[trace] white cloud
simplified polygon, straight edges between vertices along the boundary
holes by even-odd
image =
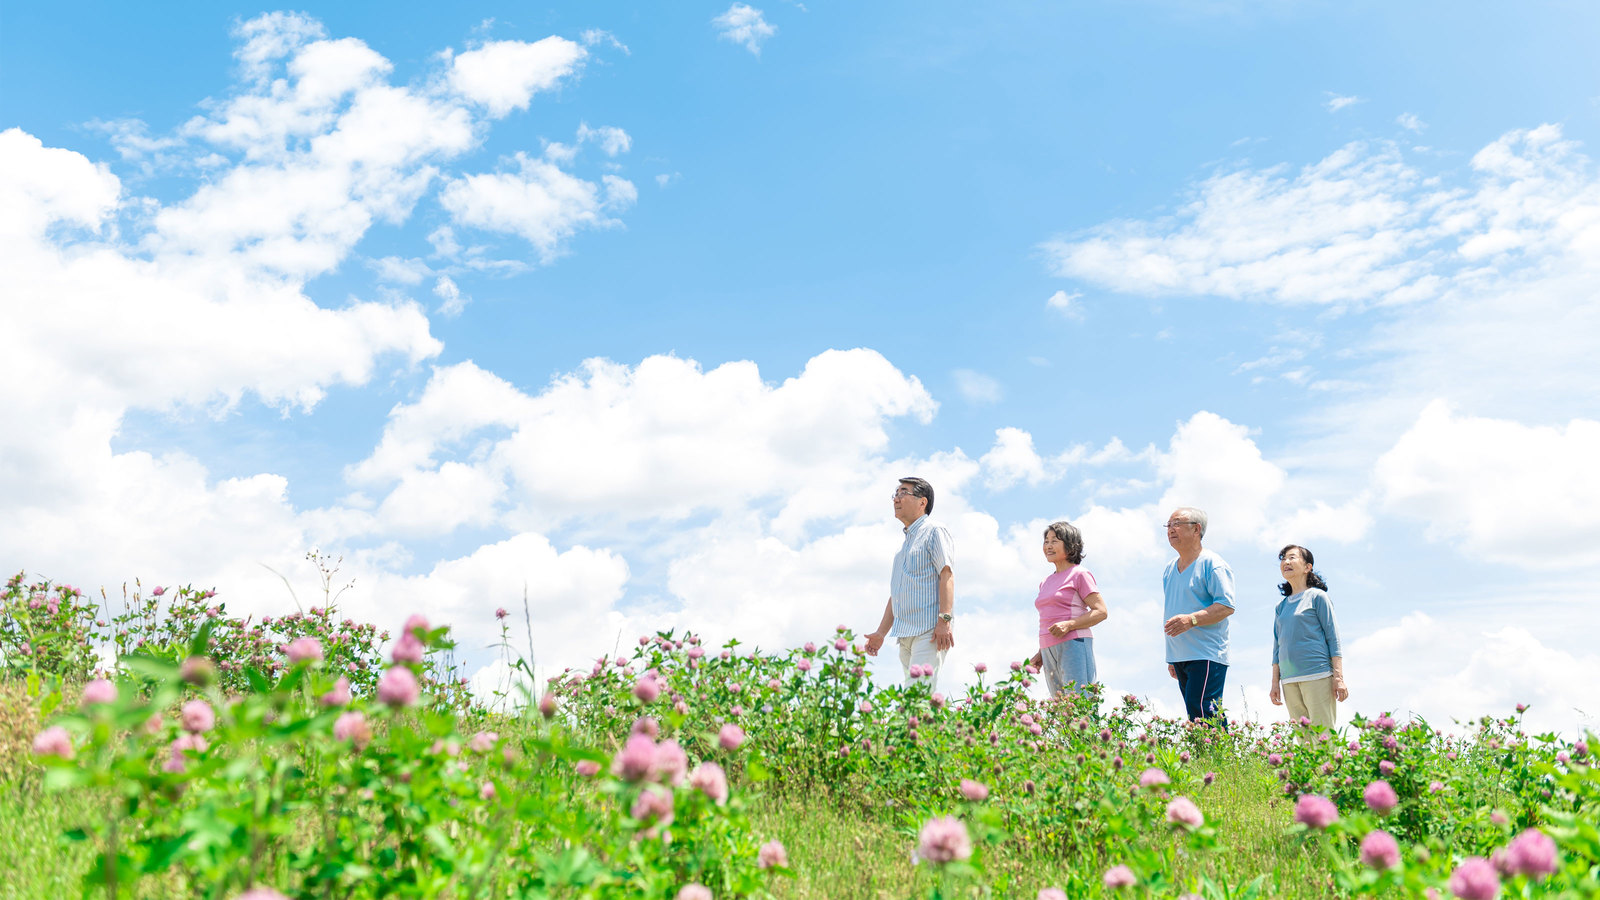
[[[603,187],[570,174],[553,163],[518,152],[513,159],[516,171],[470,175],[446,183],[439,200],[457,224],[520,235],[538,251],[541,261],[548,262],[560,254],[565,240],[581,229],[614,227],[621,224],[608,213],[629,207],[638,195],[630,182],[615,176],[603,176]]]
[[[470,526],[483,518],[483,499],[502,492],[477,469],[442,465],[375,503],[356,493],[345,508],[296,509],[285,477],[269,472],[219,478],[186,454],[122,449],[130,416],[225,417],[249,397],[292,413],[312,410],[331,388],[364,386],[392,368],[401,372],[441,352],[422,309],[412,301],[344,298],[333,308],[316,303],[307,281],[356,260],[383,280],[415,284],[431,273],[424,261],[397,256],[367,261],[354,250],[376,222],[402,222],[452,159],[482,141],[485,124],[476,109],[436,93],[439,77],[419,79],[417,88],[392,86],[388,61],[352,37],[328,40],[321,25],[303,16],[272,14],[240,24],[238,58],[244,78],[170,136],[150,135],[141,123],[118,124],[137,165],[210,166],[199,186],[171,200],[127,196],[109,167],[15,129],[0,132],[0,296],[0,330],[12,346],[10,361],[29,377],[0,395],[0,415],[28,426],[0,433],[0,543],[16,561],[44,574],[109,585],[135,574],[219,585],[243,611],[287,605],[284,587],[263,563],[299,581],[310,575],[302,559],[307,546],[357,543],[381,521],[391,533],[414,533],[416,519],[437,518]],[[349,552],[349,568],[363,579],[410,564],[396,544]],[[439,252],[479,262],[443,228],[434,233]],[[604,198],[625,196],[625,182],[607,186]]]
[[[1427,126],[1419,117],[1412,113],[1407,112],[1400,115],[1396,118],[1396,123],[1402,127],[1410,131],[1419,133],[1424,130]]]
[[[1363,102],[1363,98],[1355,96],[1343,96],[1328,92],[1328,98],[1325,105],[1329,112],[1336,112],[1358,103]]]
[[[536,93],[549,90],[579,69],[587,53],[580,44],[551,35],[536,42],[509,41],[492,41],[454,57],[449,74],[449,84],[458,95],[486,107],[493,118],[503,117],[515,109],[526,109]]]
[[[777,33],[777,28],[765,20],[762,11],[742,3],[734,2],[726,11],[714,18],[712,22],[718,33],[719,39],[731,41],[743,45],[754,55],[759,55],[762,43]]]
[[[1422,714],[1437,728],[1452,719],[1470,725],[1476,717],[1486,714],[1508,715],[1517,703],[1531,704],[1526,720],[1531,730],[1561,730],[1575,738],[1575,722],[1595,729],[1600,711],[1593,694],[1575,686],[1600,684],[1600,657],[1591,652],[1570,652],[1546,642],[1555,631],[1548,622],[1536,627],[1548,634],[1543,641],[1525,626],[1498,623],[1495,616],[1458,615],[1441,617],[1413,611],[1392,625],[1346,640],[1345,667],[1352,694],[1350,705],[1371,715],[1380,710]]]
[[[958,391],[967,402],[978,404],[994,404],[1003,400],[1004,392],[998,380],[988,375],[967,369],[956,369],[951,373]]]
[[[1183,505],[1204,508],[1210,520],[1206,538],[1207,543],[1225,544],[1231,541],[1273,540],[1271,536],[1262,534],[1271,511],[1271,501],[1279,494],[1287,477],[1283,469],[1262,457],[1247,428],[1208,412],[1199,412],[1178,426],[1167,452],[1158,457],[1158,471],[1169,484],[1159,505],[1164,513]]]
[[[436,281],[433,292],[442,301],[438,309],[439,314],[448,318],[459,316],[471,299],[463,295],[454,280],[447,276],[440,276]]]
[[[1600,472],[1594,461],[1600,458],[1600,421],[1576,418],[1562,427],[1531,427],[1512,421],[1459,415],[1441,401],[1425,408],[1415,423],[1377,463],[1376,476],[1386,509],[1426,522],[1430,539],[1459,542],[1463,550],[1487,559],[1538,568],[1593,566],[1600,556],[1592,536],[1600,531]]]
[[[1081,292],[1068,292],[1064,290],[1057,290],[1047,300],[1047,306],[1058,311],[1067,318],[1082,320],[1083,314],[1082,305],[1077,302],[1082,296]]]
[[[1508,289],[1521,279],[1575,266],[1593,272],[1593,250],[1600,246],[1600,186],[1587,160],[1555,125],[1506,133],[1473,156],[1470,185],[1451,188],[1409,166],[1394,145],[1353,143],[1292,175],[1284,168],[1221,172],[1200,183],[1177,215],[1165,219],[1111,222],[1043,245],[1057,274],[1092,281],[1120,291],[1153,295],[1200,294],[1292,304],[1407,304]]]
[[[373,455],[350,470],[355,483],[374,486],[417,483],[417,490],[448,488],[422,476],[454,459],[508,485],[502,508],[503,521],[526,531],[576,519],[611,522],[685,518],[696,510],[728,511],[789,498],[777,517],[791,528],[842,515],[839,502],[808,505],[817,492],[852,484],[885,464],[876,456],[887,446],[886,419],[905,415],[926,421],[937,406],[916,379],[905,376],[874,351],[829,351],[810,360],[801,374],[775,386],[764,383],[754,364],[736,361],[705,372],[692,361],[657,355],[631,367],[604,360],[588,360],[581,371],[560,377],[534,397],[469,364],[440,368],[416,403],[397,406]]]
[[[676,181],[681,180],[682,176],[680,172],[674,172],[670,173],[661,173],[654,176],[654,179],[659,188],[664,189]]]
[[[395,256],[388,256],[374,260],[370,260],[369,264],[379,279],[384,281],[412,285],[418,284],[427,276],[433,272],[424,260],[413,258],[403,258]]]
[[[593,129],[585,123],[580,123],[577,138],[579,142],[593,141],[599,143],[604,153],[612,158],[631,149],[632,138],[622,129],[612,126],[601,126]]]
[[[580,40],[586,46],[595,46],[603,43],[620,50],[626,55],[631,55],[630,49],[611,33],[606,30],[590,28],[580,33]]]

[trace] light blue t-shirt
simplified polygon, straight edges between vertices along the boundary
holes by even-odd
[[[1274,627],[1273,664],[1279,667],[1281,683],[1291,683],[1324,677],[1332,673],[1331,658],[1342,654],[1337,622],[1325,591],[1315,588],[1308,589],[1281,600],[1275,610]]]
[[[1163,621],[1173,616],[1199,613],[1217,602],[1234,609],[1234,578],[1229,565],[1211,550],[1203,550],[1198,558],[1183,571],[1179,571],[1177,559],[1170,561],[1164,573],[1165,613]],[[1166,658],[1168,663],[1208,660],[1224,665],[1228,665],[1228,619],[1219,622],[1192,628],[1180,635],[1166,637]]]

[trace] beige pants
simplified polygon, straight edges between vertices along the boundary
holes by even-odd
[[[1283,698],[1291,721],[1298,722],[1302,717],[1309,718],[1313,726],[1334,727],[1336,719],[1336,702],[1333,692],[1332,674],[1314,680],[1281,684]]]
[[[927,683],[931,691],[936,691],[939,673],[945,658],[947,651],[936,649],[932,629],[919,636],[898,638],[900,658],[905,673],[905,684],[909,686],[915,683]],[[909,675],[910,666],[914,664],[933,668],[932,678],[912,680]]]

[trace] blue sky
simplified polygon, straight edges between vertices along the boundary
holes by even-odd
[[[300,557],[311,545],[346,556],[351,610],[380,618],[400,604],[429,608],[484,643],[491,611],[530,590],[550,666],[574,662],[644,628],[686,626],[775,646],[874,621],[896,536],[885,496],[897,474],[932,476],[961,551],[957,669],[1026,649],[1042,522],[1079,520],[1113,614],[1099,641],[1107,682],[1176,706],[1159,664],[1160,520],[1180,501],[1212,509],[1215,545],[1240,572],[1230,704],[1263,716],[1276,547],[1295,540],[1316,550],[1351,640],[1352,711],[1414,710],[1440,720],[1531,702],[1550,725],[1593,724],[1600,657],[1572,629],[1597,599],[1583,579],[1600,521],[1596,286],[1600,185],[1591,156],[1600,104],[1591,6],[1245,2],[852,6],[772,4],[575,4],[563,7],[335,5],[292,12],[212,5],[11,7],[0,37],[0,190],[10,248],[0,286],[18,377],[0,392],[9,420],[30,423],[2,440],[0,563],[79,584],[215,582],[240,611],[279,609],[290,601],[268,566],[310,584]]]

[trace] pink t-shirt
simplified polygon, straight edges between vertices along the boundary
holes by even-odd
[[[1083,599],[1097,592],[1096,580],[1090,572],[1081,566],[1073,566],[1063,571],[1052,573],[1042,582],[1035,603],[1040,615],[1040,649],[1046,648],[1073,639],[1092,636],[1091,629],[1077,629],[1060,638],[1051,634],[1048,628],[1054,623],[1080,617],[1088,610]]]

